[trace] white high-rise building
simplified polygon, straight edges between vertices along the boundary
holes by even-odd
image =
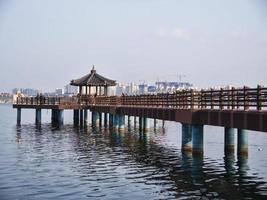
[[[64,94],[77,94],[78,92],[78,87],[77,86],[67,85],[64,87]]]

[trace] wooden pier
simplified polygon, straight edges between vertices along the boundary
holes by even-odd
[[[128,116],[128,121],[131,121],[131,117],[134,117],[134,123],[136,123],[136,117],[139,117],[139,126],[141,131],[147,131],[149,128],[148,118],[163,120],[173,121],[182,123],[182,150],[203,154],[203,126],[208,125],[221,126],[225,127],[225,152],[230,153],[234,151],[235,142],[233,137],[235,129],[237,129],[238,137],[238,154],[247,154],[248,150],[247,131],[245,130],[250,130],[267,132],[267,88],[259,86],[252,88],[247,87],[239,88],[227,88],[200,90],[182,90],[171,93],[145,95],[121,96],[107,96],[108,87],[116,84],[114,80],[107,79],[97,74],[94,68],[89,74],[70,83],[79,86],[79,94],[71,97],[46,97],[42,96],[34,97],[18,97],[12,106],[18,110],[17,122],[20,124],[21,118],[21,109],[36,109],[36,123],[41,123],[41,109],[52,109],[52,123],[63,123],[63,111],[67,109],[74,110],[73,114],[74,124],[82,126],[89,124],[88,119],[88,110],[92,111],[92,126],[100,126],[103,121],[105,127],[116,128],[123,130],[125,126],[125,116]],[[91,87],[95,87],[93,91]]]

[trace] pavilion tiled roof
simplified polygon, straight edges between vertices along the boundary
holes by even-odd
[[[70,84],[76,86],[115,86],[117,81],[109,79],[102,76],[96,73],[96,71],[93,65],[93,67],[90,73],[78,79],[73,80],[72,79]]]

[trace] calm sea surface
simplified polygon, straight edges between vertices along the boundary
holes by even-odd
[[[115,199],[213,199],[267,199],[267,133],[255,132],[249,132],[249,158],[224,157],[223,148],[223,129],[218,127],[204,126],[204,157],[193,157],[189,155],[183,155],[180,150],[181,142],[181,127],[179,123],[167,122],[164,130],[159,126],[155,131],[153,127],[150,132],[145,134],[140,134],[138,130],[126,128],[124,133],[101,128],[94,131],[90,126],[81,129],[72,127],[72,111],[65,111],[64,126],[59,129],[50,125],[50,111],[42,110],[42,125],[38,128],[34,123],[34,111],[28,110],[22,110],[22,126],[16,126],[16,111],[9,105],[0,105],[0,200],[21,199],[25,200],[38,199]]]

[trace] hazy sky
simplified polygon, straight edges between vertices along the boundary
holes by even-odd
[[[144,80],[177,80],[178,74],[185,75],[184,81],[190,81],[196,86],[202,87],[232,84],[238,86],[246,85],[255,86],[259,84],[267,85],[267,4],[265,0],[126,0],[9,0],[0,0],[0,91],[9,91],[15,87],[31,87],[50,91],[57,87],[63,87],[72,79],[77,78],[89,72],[93,63],[98,72],[119,82],[138,82]]]

